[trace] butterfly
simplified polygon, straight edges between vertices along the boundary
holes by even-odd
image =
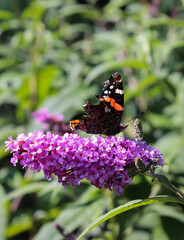
[[[96,95],[99,101],[100,102],[96,105],[91,104],[88,100],[84,107],[84,113],[81,119],[74,120],[70,121],[70,126],[72,130],[84,131],[87,133],[96,134],[100,134],[110,136],[112,136],[124,131],[129,126],[120,124],[123,115],[124,107],[124,96],[123,81],[119,73],[117,72],[110,76],[108,80],[104,82],[104,86],[100,95]]]

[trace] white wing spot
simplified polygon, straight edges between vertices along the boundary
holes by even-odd
[[[115,87],[112,85],[111,84],[110,89],[113,89]]]
[[[125,92],[124,91],[120,89],[116,89],[115,92],[116,93],[121,95]]]

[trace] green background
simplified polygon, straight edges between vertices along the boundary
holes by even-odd
[[[15,138],[18,133],[33,131],[39,128],[31,117],[31,112],[46,106],[50,113],[64,113],[66,122],[82,113],[82,106],[88,99],[93,103],[97,103],[94,95],[100,93],[103,83],[113,72],[118,71],[124,79],[125,97],[125,111],[122,124],[140,112],[144,112],[141,122],[144,130],[145,140],[154,147],[158,147],[163,154],[166,165],[160,172],[168,177],[171,182],[184,191],[184,5],[183,1],[165,0],[140,1],[124,0],[99,1],[95,0],[23,0],[0,0],[0,184],[0,239],[18,240],[31,239],[58,240],[63,238],[54,228],[54,222],[61,224],[65,232],[79,235],[92,220],[111,209],[134,199],[145,198],[159,194],[172,194],[144,176],[136,176],[131,185],[127,186],[123,194],[117,198],[114,193],[107,190],[99,190],[84,181],[80,186],[73,188],[69,186],[65,189],[57,183],[57,178],[48,183],[42,174],[23,170],[18,165],[15,169],[10,162],[10,153],[4,152],[5,148],[4,141],[11,135]],[[132,240],[182,240],[184,235],[184,218],[182,206],[178,204],[157,204],[143,207],[119,215],[104,223],[90,232],[85,239]],[[130,138],[134,138],[133,121],[131,121],[126,133]]]

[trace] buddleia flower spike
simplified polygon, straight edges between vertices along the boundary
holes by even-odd
[[[136,141],[141,142],[142,141],[144,136],[143,129],[141,124],[140,119],[136,118],[134,122],[134,136]]]
[[[143,129],[141,124],[140,119],[136,118],[134,122],[134,136],[136,141],[140,142],[143,140],[144,132],[143,134]],[[141,158],[137,157],[135,160],[135,167],[137,168],[138,172],[143,173],[147,171],[148,169],[148,167]]]

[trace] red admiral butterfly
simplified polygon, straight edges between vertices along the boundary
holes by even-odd
[[[126,129],[128,125],[124,125],[120,124],[122,118],[124,107],[124,97],[123,82],[120,74],[117,72],[110,76],[109,80],[104,83],[104,87],[100,95],[95,95],[99,100],[99,102],[96,106],[87,101],[87,104],[84,105],[84,113],[81,120],[76,120],[70,121],[70,126],[72,130],[76,130],[85,131],[86,133],[97,134],[103,134],[109,136],[115,135],[122,132]]]

